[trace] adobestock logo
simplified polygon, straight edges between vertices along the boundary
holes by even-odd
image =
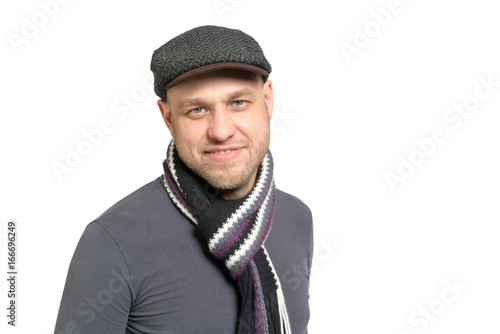
[[[333,239],[331,235],[329,235],[324,238],[318,238],[314,243],[313,256],[310,264],[305,260],[300,263],[292,265],[292,267],[283,272],[282,279],[282,284],[287,285],[291,285],[291,290],[294,291],[298,289],[302,283],[306,283],[309,277],[308,274],[309,264],[311,267],[311,275],[317,272],[318,268],[323,264],[332,258],[341,246],[341,244]]]
[[[284,106],[279,108],[274,108],[270,122],[271,132],[272,134],[276,134],[284,132],[287,127],[295,120],[297,116],[295,112],[289,110],[287,106]]]
[[[225,13],[234,11],[238,5],[239,6],[243,1],[244,0],[216,0],[214,1],[213,1],[212,5],[217,14],[221,20],[224,20],[224,17]]]
[[[105,286],[101,289],[93,296],[89,296],[76,307],[76,313],[79,317],[67,322],[56,334],[75,334],[83,332],[80,323],[90,323],[95,319],[97,314],[99,314],[111,304],[115,297],[125,289],[129,289],[127,282],[128,273],[127,268],[123,267],[121,270],[113,269],[111,271],[111,277]]]
[[[400,0],[390,0],[385,9],[369,11],[371,19],[364,24],[363,28],[356,26],[353,28],[355,33],[352,39],[352,43],[342,41],[339,45],[343,55],[348,63],[351,63],[353,55],[359,55],[363,49],[367,48],[373,40],[380,35],[383,30],[388,27],[393,20],[394,17],[402,12],[404,8],[402,5]]]
[[[432,129],[429,137],[415,140],[415,148],[406,156],[398,155],[398,165],[395,171],[388,171],[384,172],[384,177],[388,185],[393,193],[396,189],[397,185],[405,182],[408,178],[414,174],[418,167],[422,166],[437,150],[438,146],[446,141],[449,137],[444,126],[439,126]],[[489,74],[487,77],[483,76],[478,77],[479,83],[471,94],[467,96],[459,103],[455,103],[444,111],[442,118],[446,126],[454,130],[460,129],[465,119],[467,119],[480,108],[481,102],[490,98],[500,86],[500,81],[493,80],[493,74]]]
[[[459,296],[465,291],[467,287],[458,282],[457,277],[452,281],[445,279],[443,282],[445,287],[441,291],[439,295],[431,300],[423,306],[420,306],[417,311],[413,312],[408,318],[408,322],[412,329],[411,331],[401,331],[397,334],[403,334],[422,333],[428,329],[431,324],[437,321],[439,317],[450,307],[450,305],[456,302]]]
[[[70,0],[40,0],[38,3],[40,9],[32,14],[30,18],[24,16],[21,18],[22,24],[19,33],[11,32],[7,32],[7,37],[15,53],[18,53],[21,45],[26,45],[39,34],[40,30],[47,26],[51,19],[57,16],[60,10],[60,6],[69,3]]]
[[[109,108],[112,113],[109,117],[104,117],[93,127],[89,129],[82,129],[82,134],[76,144],[72,146],[67,144],[65,147],[65,155],[64,159],[56,160],[52,161],[51,166],[59,182],[62,182],[66,174],[70,174],[79,166],[83,163],[85,157],[90,156],[95,148],[103,144],[106,135],[111,134],[119,123],[127,119],[133,110],[138,108],[141,102],[145,101],[153,92],[153,85],[154,79],[152,73],[148,73],[143,79],[141,83],[132,87],[128,93],[123,93],[118,97],[114,99]]]

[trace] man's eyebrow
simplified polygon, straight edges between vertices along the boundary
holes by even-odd
[[[244,96],[248,96],[252,97],[256,95],[256,93],[253,89],[247,88],[243,88],[229,93],[226,95],[226,100],[233,100]]]
[[[202,104],[202,100],[197,98],[188,98],[181,100],[178,105],[178,108],[183,108],[189,106],[198,105]]]
[[[248,96],[252,97],[256,95],[256,93],[253,89],[247,88],[243,88],[238,90],[230,92],[229,93],[225,95],[225,99],[230,101],[233,100],[246,96]],[[187,98],[183,99],[178,103],[177,107],[180,109],[190,106],[201,105],[205,104],[202,98],[193,97],[195,98]]]

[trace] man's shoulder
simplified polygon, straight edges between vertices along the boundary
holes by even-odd
[[[295,196],[279,189],[277,189],[277,209],[296,214],[300,213],[302,215],[311,216],[311,211],[307,205],[302,200]]]
[[[101,225],[104,227],[116,225],[118,224],[124,228],[126,225],[135,224],[139,222],[150,221],[156,217],[164,217],[169,216],[172,212],[176,211],[171,202],[166,191],[163,187],[161,177],[159,177],[154,180],[144,185],[123,198],[114,204],[100,215],[96,220]]]
[[[99,225],[103,230],[99,229],[99,233],[108,233],[127,259],[134,258],[136,252],[141,252],[145,254],[156,252],[155,248],[161,249],[166,245],[173,245],[176,238],[180,242],[185,241],[191,237],[193,226],[181,212],[175,207],[163,185],[161,176],[136,190],[114,204],[91,223]]]
[[[166,193],[162,187],[161,181],[161,177],[159,177],[154,180],[142,186],[126,196],[121,199],[106,210],[101,216],[112,214],[126,210],[132,208],[148,206],[160,201],[168,197]]]
[[[278,190],[277,195],[276,205],[275,207],[273,229],[285,235],[289,235],[289,233],[297,235],[301,235],[305,238],[304,240],[308,241],[307,236],[312,233],[313,225],[313,218],[312,213],[308,206],[301,200],[295,196],[280,190]]]

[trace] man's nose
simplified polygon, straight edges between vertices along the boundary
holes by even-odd
[[[211,116],[208,132],[209,137],[218,141],[223,142],[230,138],[235,134],[236,130],[236,125],[234,121],[233,116],[230,111],[226,110],[222,108],[217,108],[219,109],[214,110]]]

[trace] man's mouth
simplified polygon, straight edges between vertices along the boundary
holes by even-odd
[[[214,160],[217,161],[229,161],[239,156],[243,149],[243,147],[237,146],[233,146],[231,147],[214,147],[205,151],[206,154]]]
[[[231,152],[235,150],[233,149],[228,150],[214,151],[213,151],[209,153],[220,154],[226,154]]]

